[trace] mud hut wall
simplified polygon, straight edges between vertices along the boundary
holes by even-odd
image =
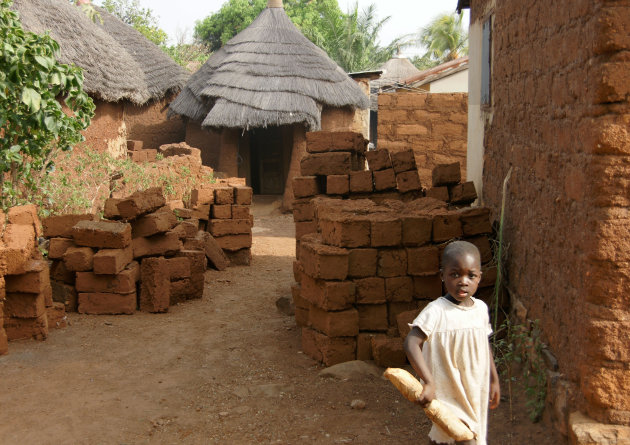
[[[524,302],[530,320],[540,320],[545,340],[557,358],[560,372],[565,375],[573,389],[570,393],[571,404],[601,422],[630,425],[630,357],[627,346],[630,297],[627,290],[630,283],[629,206],[627,177],[630,172],[630,68],[629,53],[630,6],[629,2],[579,2],[564,0],[552,3],[537,1],[525,3],[513,0],[496,3],[493,10],[492,43],[491,105],[485,129],[484,203],[493,209],[496,220],[500,212],[503,180],[512,166],[505,211],[505,243],[510,247],[507,261],[508,285],[512,296]],[[486,2],[472,2],[471,23],[483,21]],[[552,385],[552,397],[568,397]]]
[[[422,183],[426,184],[431,183],[431,172],[436,165],[460,162],[461,166],[466,166],[468,103],[468,95],[464,93],[441,93],[437,94],[400,91],[393,93],[380,93],[378,101],[378,147],[394,152],[413,148]],[[464,178],[466,174],[465,168],[462,172]]]
[[[186,129],[185,142],[189,145],[200,149],[203,165],[212,167],[216,170],[218,166],[221,143],[221,132],[217,130],[210,130],[202,128],[198,122],[188,121],[186,124]]]
[[[303,125],[292,125],[293,140],[292,149],[289,162],[287,177],[282,204],[282,209],[286,211],[291,210],[295,198],[293,190],[293,178],[300,176],[300,163],[306,152],[306,130]]]
[[[128,139],[143,141],[145,148],[156,148],[164,144],[181,142],[185,140],[186,134],[184,121],[179,117],[167,118],[168,105],[174,99],[174,95],[139,106],[129,103],[126,104],[124,110],[124,119],[126,124]]]
[[[351,131],[363,134],[367,140],[369,136],[369,111],[361,110],[348,107],[340,108],[328,107],[324,107],[321,116],[321,131]]]
[[[126,153],[127,129],[124,119],[124,104],[120,102],[115,103],[93,98],[95,106],[95,114],[91,121],[90,126],[82,132],[86,140],[81,144],[99,152],[107,152],[114,157],[123,157]],[[68,109],[64,106],[64,112],[68,112]]]

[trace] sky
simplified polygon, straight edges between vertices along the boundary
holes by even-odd
[[[456,10],[457,0],[358,0],[359,9],[365,8],[371,4],[375,4],[378,18],[391,17],[380,33],[380,42],[383,46],[401,35],[417,32],[419,28],[426,25],[436,16],[442,13],[449,13]],[[185,35],[187,42],[191,40],[195,22],[204,18],[218,11],[225,0],[139,0],[140,6],[150,8],[158,18],[160,27],[169,35],[170,43],[175,43],[179,36]],[[352,8],[356,0],[338,0],[341,9],[345,12]],[[408,56],[424,53],[420,48],[405,50],[404,55]],[[463,23],[467,26],[469,20],[466,9]]]

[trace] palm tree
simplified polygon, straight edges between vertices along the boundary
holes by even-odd
[[[462,24],[463,15],[454,13],[438,15],[429,25],[420,29],[418,42],[428,50],[423,56],[413,59],[414,64],[420,69],[426,69],[458,58],[468,54],[468,34]]]

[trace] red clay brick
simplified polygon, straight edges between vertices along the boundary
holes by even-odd
[[[77,293],[74,285],[70,285],[59,281],[52,280],[51,283],[53,301],[61,303],[65,305],[66,312],[76,312],[78,303],[77,299],[78,299]]]
[[[67,270],[63,261],[54,260],[52,264],[50,269],[50,273],[51,279],[63,282],[67,284],[74,284],[75,280],[75,273],[71,271]]]
[[[392,164],[389,151],[385,149],[378,149],[380,150],[369,151],[365,153],[370,170],[374,171],[378,171],[387,169],[392,168]]]
[[[243,234],[219,236],[215,237],[216,242],[223,250],[230,251],[235,251],[240,250],[246,248],[251,248],[252,244],[252,234],[250,233],[248,234]]]
[[[426,244],[430,242],[432,237],[432,231],[433,221],[431,217],[425,216],[410,215],[408,216],[402,216],[402,244],[406,246],[418,246]]]
[[[347,277],[348,271],[348,250],[336,247],[304,241],[304,238],[300,244],[300,259],[306,273],[313,277],[328,280],[343,280]]]
[[[479,249],[481,258],[481,262],[484,263],[491,261],[493,257],[492,249],[490,241],[487,236],[478,236],[465,239],[473,244]]]
[[[346,214],[330,214],[319,218],[319,226],[325,243],[332,246],[343,247],[370,247],[370,221],[366,216]]]
[[[437,275],[417,276],[413,276],[414,288],[414,298],[419,299],[435,299],[439,297],[443,294],[442,289],[442,283],[440,275],[436,274]]]
[[[446,202],[450,201],[449,200],[449,196],[448,187],[444,186],[440,186],[436,187],[433,187],[427,190],[426,195],[426,197],[437,199]]]
[[[145,237],[166,232],[172,229],[177,223],[177,219],[173,211],[167,206],[165,206],[152,213],[142,216],[131,222],[132,228],[132,238]]]
[[[318,153],[332,151],[339,151],[364,152],[367,146],[367,142],[361,134],[353,132],[338,132],[319,131],[315,132],[306,132],[307,153]]]
[[[492,227],[490,221],[490,209],[485,207],[480,207],[478,208],[473,208],[460,211],[460,218],[462,226],[462,229],[464,236],[471,236],[483,234],[488,234],[492,232]]]
[[[302,331],[302,349],[304,353],[315,360],[322,362],[327,366],[331,366],[342,362],[351,361],[356,359],[356,339],[353,337],[329,337],[314,330],[303,326]]]
[[[196,237],[200,240],[203,250],[211,265],[218,270],[225,270],[229,264],[229,260],[223,251],[223,250],[215,238],[208,232],[199,231]]]
[[[192,209],[184,208],[174,208],[173,211],[178,219],[179,218],[186,220],[194,218],[193,211]]]
[[[208,226],[208,230],[214,237],[229,235],[235,235],[251,233],[251,226],[249,220],[215,219],[210,219]]]
[[[379,366],[384,367],[404,367],[406,364],[406,355],[403,348],[403,342],[401,338],[392,338],[381,336],[376,336],[372,338],[372,351],[375,363]]]
[[[108,274],[113,275],[122,271],[127,265],[133,261],[133,249],[131,245],[123,249],[101,249],[93,256],[93,272],[96,274]]]
[[[0,327],[0,355],[4,355],[8,353],[8,339],[5,329],[4,331],[4,327]]]
[[[359,321],[358,312],[354,309],[333,312],[323,310],[314,305],[309,308],[309,325],[320,332],[325,334],[330,337],[350,337],[358,335],[359,331]]]
[[[378,257],[378,263],[377,274],[381,277],[394,277],[403,275],[407,273],[407,252],[403,249],[389,249],[385,250],[379,250]]]
[[[388,321],[390,328],[394,328],[397,333],[394,335],[399,335],[397,321],[397,316],[401,313],[417,309],[418,305],[418,301],[408,301],[404,302],[388,302]]]
[[[298,283],[294,283],[291,287],[292,294],[292,298],[295,308],[299,308],[308,309],[311,305],[308,300],[304,299],[301,294],[301,285]]]
[[[375,276],[377,269],[377,249],[353,249],[349,251],[348,264],[348,276],[353,278],[368,277]]]
[[[127,198],[120,201],[117,205],[118,210],[122,218],[127,219],[132,219],[154,211],[165,205],[166,201],[161,187],[153,187],[143,191],[137,191]]]
[[[387,304],[360,304],[356,306],[359,313],[359,329],[362,331],[386,331],[388,328],[388,323]]]
[[[355,303],[355,283],[347,281],[331,281],[317,280],[303,273],[301,283],[301,297],[314,305],[322,309],[331,311],[348,309]]]
[[[134,292],[127,294],[103,293],[78,293],[78,307],[77,311],[80,313],[96,315],[134,314],[137,306],[137,298],[135,290]]]
[[[301,280],[302,274],[304,273],[303,268],[300,261],[298,260],[294,260],[293,263],[293,274],[295,281],[299,283]]]
[[[120,219],[121,217],[120,213],[117,206],[117,204],[123,200],[119,198],[109,198],[105,201],[104,208],[104,215],[103,215],[105,219],[113,220]]]
[[[139,150],[137,151],[129,151],[127,152],[128,156],[133,162],[138,163],[147,162],[147,153],[143,150]]]
[[[461,175],[460,166],[459,162],[448,164],[440,164],[435,167],[432,172],[432,183],[433,187],[449,185],[454,184],[458,184],[461,180]]]
[[[157,159],[157,149],[144,149],[143,151],[146,153],[147,161],[150,162],[155,162]]]
[[[191,276],[201,274],[203,275],[207,267],[207,263],[206,256],[204,252],[192,250],[182,250],[175,255],[178,257],[186,257],[190,259],[190,264]]]
[[[373,214],[369,216],[371,227],[371,247],[390,247],[399,246],[402,241],[402,228],[401,219],[393,215],[387,214]]]
[[[133,254],[134,258],[139,258],[149,256],[174,255],[177,252],[182,249],[183,246],[181,241],[175,233],[167,233],[165,234],[160,234],[149,237],[141,237],[133,239]]]
[[[169,272],[169,276],[171,281],[178,280],[190,277],[191,273],[190,266],[190,259],[186,257],[175,257],[173,258],[166,259],[167,263],[167,268]]]
[[[69,247],[63,255],[63,260],[67,269],[67,270],[75,272],[93,270],[93,263],[94,251],[88,247]]]
[[[8,224],[5,228],[3,239],[4,246],[0,245],[0,274],[14,275],[24,273],[25,267],[28,261],[34,252],[36,247],[35,240],[35,231],[33,227],[29,225]]]
[[[253,191],[251,187],[245,186],[234,186],[234,203],[238,205],[244,205],[248,206],[252,204]]]
[[[42,236],[42,225],[37,213],[37,205],[30,204],[11,207],[8,211],[8,224],[25,225],[31,225],[35,231],[37,237]]]
[[[50,259],[61,259],[66,250],[70,247],[76,247],[72,239],[64,238],[52,238],[49,240],[48,257]]]
[[[461,237],[463,234],[461,222],[459,218],[459,214],[454,212],[454,213],[435,215],[433,219],[433,236],[432,234],[433,241],[437,243],[447,241]]]
[[[183,230],[187,238],[196,236],[196,235],[198,231],[198,220],[186,220],[181,222],[175,227],[181,227]]]
[[[380,334],[365,332],[361,332],[357,337],[357,360],[367,361],[368,360],[373,360],[372,348],[371,341],[374,336]]]
[[[234,187],[215,187],[215,194],[214,203],[218,205],[225,205],[230,204],[228,205],[234,204]]]
[[[212,218],[217,219],[232,219],[232,205],[227,204],[221,205],[215,205],[217,204],[211,206],[210,214]]]
[[[412,276],[400,276],[398,277],[385,278],[385,291],[388,302],[408,302],[412,301],[414,289]]]
[[[350,172],[349,179],[349,185],[351,193],[372,193],[374,189],[373,179],[373,175],[372,171],[368,170],[366,171],[354,171]]]
[[[297,326],[300,327],[308,327],[308,325],[309,309],[301,308],[296,306],[295,311],[295,321]]]
[[[477,194],[474,183],[470,181],[460,184],[449,186],[449,199],[452,204],[469,204],[473,202],[477,199]]]
[[[403,172],[413,171],[417,171],[417,169],[414,151],[411,149],[389,153],[392,163],[392,165],[397,175]]]
[[[295,198],[304,198],[311,197],[320,193],[319,187],[319,183],[316,176],[299,176],[293,178],[292,186]]]
[[[296,199],[293,203],[293,217],[295,222],[312,221],[315,216],[315,209],[310,199]]]
[[[28,339],[45,340],[48,336],[48,326],[46,313],[36,318],[21,318],[5,317],[4,322],[4,329],[9,341]]]
[[[326,176],[326,193],[330,195],[347,195],[349,192],[349,175],[330,175]]]
[[[349,174],[351,170],[351,154],[348,152],[329,152],[327,153],[306,154],[300,161],[300,171],[302,176],[329,175],[342,175]]]
[[[143,141],[139,140],[127,140],[127,150],[132,151],[139,151],[143,149]]]
[[[397,185],[396,182],[396,177],[393,169],[391,168],[389,169],[381,170],[373,172],[374,184],[374,191],[382,191],[395,189]]]
[[[427,247],[407,248],[407,253],[408,265],[407,274],[417,276],[435,275],[439,273],[439,249],[434,246],[425,246]]]
[[[408,311],[399,312],[396,316],[396,322],[400,337],[404,339],[412,329],[409,326],[415,319],[419,314],[421,310],[416,308]]]
[[[210,218],[211,204],[199,204],[195,206],[194,206],[192,210],[194,210],[192,214],[194,218],[201,220],[206,221]]]
[[[299,240],[305,235],[313,233],[317,233],[317,225],[316,221],[302,221],[295,223],[295,236],[296,240]]]
[[[378,277],[370,277],[368,278],[358,279],[354,280],[356,287],[356,302],[362,304],[377,304],[386,302],[385,283],[385,279]]]
[[[139,279],[139,264],[134,260],[126,269],[115,275],[98,275],[91,272],[77,272],[75,286],[77,291],[81,293],[107,293],[128,294],[136,291],[136,283]]]
[[[246,205],[232,205],[231,208],[231,217],[234,219],[239,219],[249,220],[251,215],[250,212],[250,207]]]
[[[399,192],[404,193],[414,191],[418,191],[422,189],[420,178],[417,170],[412,170],[414,171],[409,171],[400,173],[396,175],[397,188]]]
[[[43,231],[43,236],[46,238],[54,238],[58,237],[67,238],[72,238],[72,227],[81,220],[94,220],[94,214],[66,214],[64,215],[54,215],[42,219]]]
[[[202,187],[191,190],[191,195],[190,202],[191,206],[195,206],[201,204],[214,204],[214,187]]]
[[[141,288],[139,302],[139,307],[141,311],[156,313],[161,312],[167,312],[170,302],[170,276],[168,267],[169,263],[166,259],[162,257],[156,258],[144,258],[141,263]]]
[[[4,289],[8,292],[41,293],[49,284],[49,268],[47,263],[43,260],[28,260],[23,269],[23,273],[19,275],[8,275],[4,277],[5,284]]]
[[[131,224],[113,221],[86,221],[84,220],[77,223],[72,229],[72,234],[75,244],[81,246],[103,248],[125,248],[131,244]]]
[[[46,310],[45,297],[43,293],[21,293],[7,292],[5,301],[4,302],[4,317],[27,318],[36,318],[44,314]]]

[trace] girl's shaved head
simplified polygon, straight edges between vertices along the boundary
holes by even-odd
[[[448,244],[445,248],[442,254],[441,263],[442,269],[448,263],[454,259],[463,256],[470,255],[481,265],[480,253],[478,248],[473,244],[469,242],[465,241],[455,241]]]

